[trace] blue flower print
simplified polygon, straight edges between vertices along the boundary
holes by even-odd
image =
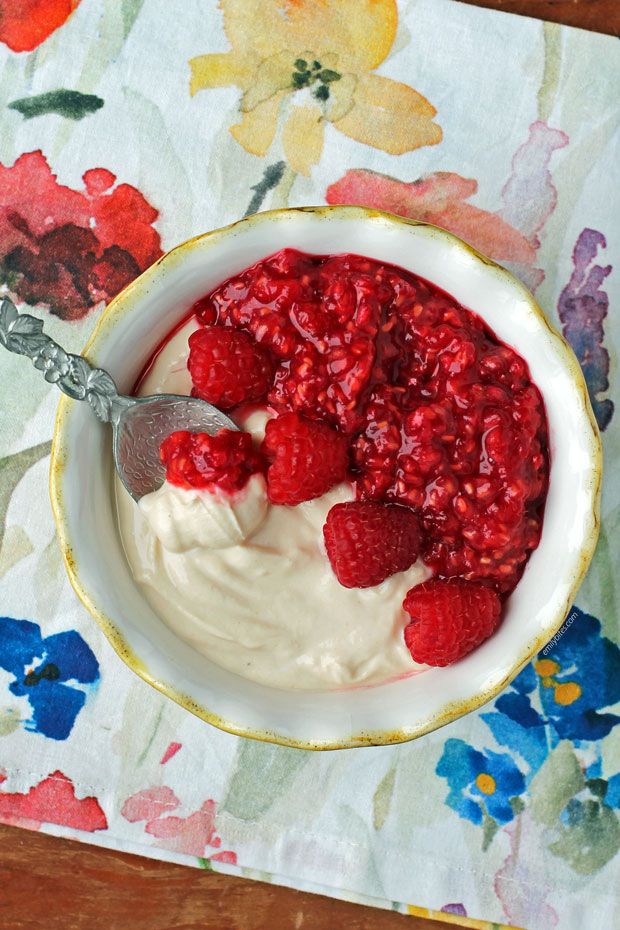
[[[559,739],[597,741],[608,735],[612,728],[620,721],[620,717],[605,710],[620,701],[620,650],[614,642],[600,635],[601,625],[598,619],[576,608],[571,612],[572,624],[546,656],[540,655],[533,668],[540,680],[540,697],[543,714],[556,732]]]
[[[606,709],[620,700],[620,650],[616,644],[600,634],[601,625],[598,619],[574,607],[570,615],[571,622],[548,653],[543,652],[521,672],[508,689],[495,702],[493,711],[481,715],[498,742],[526,760],[530,768],[528,782],[543,763],[550,749],[563,739],[594,742],[605,737],[620,719]]]
[[[541,766],[549,753],[549,742],[544,720],[538,712],[532,707],[528,696],[520,692],[508,691],[500,696],[494,703],[494,712],[484,713],[480,716],[488,726],[499,745],[508,747],[514,752],[519,754],[529,767],[527,778],[528,783]],[[533,667],[528,665],[527,672]]]
[[[480,715],[500,747],[506,747],[510,754],[475,749],[460,739],[448,739],[435,772],[446,779],[450,790],[445,803],[462,817],[482,827],[482,850],[486,849],[498,827],[511,821],[528,801],[526,788],[560,742],[569,741],[584,751],[585,765],[570,747],[569,751],[568,771],[573,775],[567,793],[562,793],[561,777],[557,786],[557,798],[562,802],[547,826],[554,828],[548,848],[552,854],[564,859],[578,874],[591,874],[616,855],[620,847],[620,772],[605,778],[599,743],[620,720],[616,706],[620,700],[620,647],[602,634],[599,620],[575,607],[557,637],[521,672],[487,712]],[[557,776],[558,756],[554,756]]]
[[[15,677],[8,688],[15,696],[27,698],[32,708],[32,718],[25,723],[26,728],[53,739],[62,740],[68,738],[78,713],[86,701],[86,690],[79,686],[93,684],[99,679],[99,665],[92,651],[77,631],[71,630],[42,638],[40,626],[32,622],[5,617],[0,619],[0,666]]]
[[[525,778],[510,756],[506,754],[500,754],[487,750],[480,752],[461,740],[453,738],[446,741],[443,753],[436,768],[436,773],[447,780],[450,791],[445,802],[461,816],[478,825],[482,823],[485,810],[498,824],[505,824],[513,819],[514,814],[510,799],[523,793],[525,789]]]
[[[620,809],[620,773],[617,773],[608,779],[607,784],[607,790],[605,796],[605,801],[607,805],[613,808]]]

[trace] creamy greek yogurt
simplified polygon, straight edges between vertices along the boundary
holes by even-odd
[[[257,682],[284,689],[325,689],[381,682],[420,671],[404,643],[403,629],[409,619],[401,604],[408,590],[430,577],[431,571],[419,560],[407,571],[395,574],[374,588],[346,589],[338,583],[323,549],[322,527],[333,504],[353,499],[352,489],[345,482],[319,498],[293,507],[268,505],[259,475],[253,485],[244,489],[254,517],[241,527],[237,504],[190,492],[179,495],[167,484],[148,501],[136,504],[118,482],[117,487],[118,520],[125,551],[135,578],[153,609],[175,633],[216,664]],[[191,385],[186,365],[188,335],[197,327],[192,321],[175,335],[157,357],[141,387],[141,394],[164,392],[189,393]],[[268,414],[257,411],[239,425],[260,441]],[[201,508],[208,514],[201,526]]]
[[[166,482],[157,490],[141,498],[138,505],[151,530],[168,552],[183,553],[195,548],[222,549],[242,544],[263,522],[269,506],[267,499],[265,477],[261,474],[253,474],[242,490],[231,494],[203,489],[188,489]]]

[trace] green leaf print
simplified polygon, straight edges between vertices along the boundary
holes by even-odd
[[[20,98],[8,104],[9,108],[18,111],[27,120],[35,117],[52,113],[74,120],[80,120],[104,106],[104,100],[96,95],[84,94],[74,90],[60,89],[30,97]]]
[[[617,581],[620,565],[619,550],[615,542],[620,531],[620,507],[617,506],[603,516],[597,548],[591,565],[580,589],[579,598],[588,605],[591,612],[600,617],[603,633],[615,640],[619,611]]]
[[[251,199],[247,209],[244,214],[244,217],[250,216],[259,210],[267,193],[278,185],[283,177],[286,166],[285,161],[280,161],[265,168],[262,179],[255,185],[249,188],[255,192]]]
[[[591,875],[612,859],[620,847],[620,827],[616,813],[606,805],[593,797],[584,800],[574,799],[568,805],[566,811],[567,823],[560,826],[560,835],[558,839],[550,843],[548,848],[555,855],[567,861],[576,872],[585,875]]]
[[[531,801],[529,806],[534,819],[547,828],[544,834],[547,848],[554,855],[565,860],[578,873],[588,875],[594,873],[613,857],[620,848],[620,825],[616,812],[603,802],[603,796],[607,787],[604,779],[590,779],[586,781],[572,744],[568,741],[562,741],[550,754],[542,767],[530,783]]]
[[[482,826],[482,851],[486,852],[499,828],[497,821],[486,812],[484,812]]]
[[[0,708],[0,737],[7,736],[14,732],[19,728],[21,721],[21,715],[18,707],[5,706]]]
[[[561,813],[569,801],[584,787],[585,780],[571,742],[566,740],[561,742],[549,755],[539,771],[532,780],[530,786],[531,801],[529,806],[534,820],[549,827],[555,826]]]
[[[39,461],[50,453],[52,444],[49,440],[37,445],[0,459],[0,547],[4,536],[6,517],[10,500],[14,490],[26,471]]]
[[[227,793],[220,807],[220,811],[226,811],[238,819],[245,821],[254,820],[268,810],[275,801],[288,790],[298,773],[308,760],[309,752],[252,740],[245,740],[240,743],[237,755],[235,768],[231,777]]]
[[[144,0],[121,0],[120,7],[123,29],[124,38],[127,38],[144,3]]]
[[[373,796],[373,824],[376,830],[379,830],[385,822],[389,813],[394,790],[396,774],[396,768],[394,765],[381,780]]]

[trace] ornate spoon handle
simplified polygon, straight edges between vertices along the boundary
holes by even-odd
[[[9,297],[4,297],[0,309],[0,343],[9,351],[29,357],[37,369],[43,371],[46,381],[57,384],[60,389],[74,399],[88,401],[98,418],[104,422],[117,420],[120,412],[126,405],[126,399],[118,393],[115,383],[109,374],[103,370],[94,368],[81,356],[68,353],[52,339],[44,333],[42,321],[28,314],[20,314]]]

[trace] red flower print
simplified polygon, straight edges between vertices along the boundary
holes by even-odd
[[[16,52],[31,51],[47,39],[51,33],[64,24],[69,16],[79,4],[81,0],[16,0],[0,0],[0,41]]]
[[[137,792],[126,800],[121,810],[122,815],[132,823],[142,820],[147,821],[144,828],[145,832],[158,838],[158,842],[154,844],[158,847],[198,857],[206,857],[213,861],[219,861],[236,864],[236,854],[228,849],[212,853],[212,850],[219,850],[221,846],[221,838],[217,835],[215,823],[216,804],[212,799],[205,800],[200,808],[185,817],[163,815],[179,806],[180,802],[171,789],[165,786],[159,786]]]
[[[205,800],[200,809],[185,817],[170,816],[148,822],[145,827],[146,832],[162,840],[167,840],[166,846],[170,849],[199,857],[205,855],[205,846],[211,846],[217,848],[221,845],[221,839],[217,836],[214,822],[215,810],[215,802],[211,800]]]
[[[182,747],[182,744],[178,742],[170,742],[160,762],[162,765],[169,761]]]
[[[155,819],[178,807],[180,802],[171,789],[165,786],[144,789],[130,796],[123,805],[121,813],[129,822],[133,823],[142,820],[150,820]]]
[[[96,798],[91,796],[78,799],[75,795],[73,782],[60,771],[56,771],[24,794],[0,792],[0,821],[6,823],[38,830],[41,823],[51,823],[91,832],[108,828],[106,818]]]
[[[30,304],[45,303],[54,314],[64,319],[79,319],[101,300],[108,301],[162,254],[159,235],[152,225],[159,214],[137,189],[127,184],[115,184],[116,176],[103,168],[89,170],[83,176],[84,190],[74,190],[58,183],[42,153],[38,151],[20,156],[12,167],[0,166],[0,281],[6,282],[15,295]]]
[[[536,259],[536,252],[525,236],[495,213],[490,213],[466,202],[478,189],[477,181],[450,172],[437,172],[412,182],[405,182],[368,170],[354,168],[327,189],[326,199],[329,204],[353,203],[384,210],[399,215],[440,226],[458,235],[485,254],[496,260],[530,263]]]
[[[326,199],[329,204],[351,203],[376,208],[442,227],[461,237],[487,256],[503,264],[534,291],[545,278],[544,270],[536,266],[537,252],[541,244],[539,235],[557,203],[557,191],[553,184],[549,165],[555,151],[569,145],[568,135],[537,120],[529,128],[528,138],[516,151],[511,162],[511,173],[501,192],[502,206],[494,213],[466,202],[478,192],[478,182],[450,172],[437,172],[409,183],[367,170],[352,169],[327,189]]]

